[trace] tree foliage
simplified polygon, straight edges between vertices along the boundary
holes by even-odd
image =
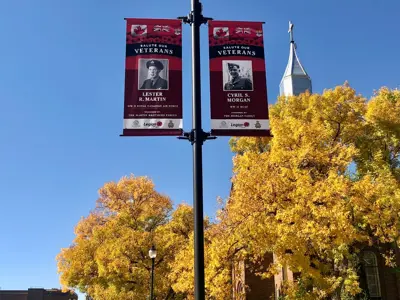
[[[179,295],[172,290],[172,281],[168,278],[171,271],[170,265],[175,259],[175,253],[187,244],[193,231],[191,207],[182,204],[173,212],[170,198],[155,192],[153,183],[147,177],[136,177],[132,176],[123,178],[118,182],[108,182],[100,189],[96,209],[78,223],[75,229],[75,238],[71,246],[62,250],[57,259],[61,282],[66,287],[76,288],[91,295],[95,299],[103,300],[116,299],[144,299],[149,293],[150,280],[151,260],[148,256],[148,251],[154,243],[157,248],[157,256],[155,260],[155,296],[159,299],[179,299]]]
[[[276,254],[280,263],[289,266],[292,271],[301,273],[300,280],[287,290],[289,299],[320,299],[342,293],[353,295],[361,292],[356,262],[357,255],[365,245],[374,246],[380,249],[389,263],[393,263],[390,252],[384,250],[388,244],[399,244],[400,214],[399,164],[400,144],[400,91],[381,88],[369,102],[346,84],[320,94],[305,93],[298,96],[279,98],[276,105],[272,106],[270,118],[273,138],[235,138],[231,140],[231,148],[235,151],[233,188],[229,201],[221,212],[221,225],[226,229],[225,238],[218,241],[220,248],[234,247],[244,257],[251,257],[256,261],[261,259],[265,253],[272,252]],[[310,287],[299,297],[300,281],[303,286]],[[265,276],[273,274],[276,266],[270,265],[270,274],[263,272]]]
[[[390,247],[400,246],[400,91],[381,88],[369,101],[346,84],[319,94],[305,93],[299,96],[281,97],[270,109],[270,120],[273,138],[233,138],[230,143],[235,153],[231,195],[218,212],[218,223],[205,222],[205,262],[206,294],[208,300],[231,299],[233,288],[233,271],[239,262],[251,261],[255,273],[263,277],[272,276],[283,264],[299,275],[298,280],[285,286],[286,299],[317,299],[338,298],[347,299],[361,292],[358,264],[360,251],[366,246],[376,247],[384,255],[387,265],[394,266],[394,259]],[[148,294],[151,262],[147,254],[152,244],[157,246],[155,285],[157,299],[194,299],[193,211],[189,205],[179,205],[174,211],[170,199],[154,190],[154,185],[148,178],[131,176],[106,184],[100,190],[96,208],[76,226],[74,243],[61,251],[57,258],[61,281],[65,287],[75,288],[88,293],[96,299],[145,299]],[[279,263],[270,265],[267,271],[261,267],[266,253],[275,253]]]

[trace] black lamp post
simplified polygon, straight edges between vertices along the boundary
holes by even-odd
[[[191,0],[191,11],[187,17],[178,17],[185,23],[189,23],[192,27],[192,114],[193,118],[192,123],[193,128],[191,132],[186,132],[183,137],[178,137],[181,139],[186,139],[190,141],[192,145],[193,155],[193,166],[194,226],[194,248],[195,300],[205,300],[205,294],[204,254],[204,233],[203,194],[202,144],[207,140],[217,138],[202,130],[201,104],[201,73],[200,50],[200,26],[207,23],[211,18],[204,17],[202,13],[203,6],[200,0]]]
[[[154,291],[154,266],[155,260],[157,253],[154,244],[149,251],[149,256],[152,260],[151,278],[150,298],[150,300],[154,300],[153,289]]]

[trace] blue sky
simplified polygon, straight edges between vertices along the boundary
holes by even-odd
[[[101,1],[97,0],[1,0],[0,5],[0,34],[2,42],[0,48],[0,172],[1,205],[0,230],[0,289],[26,289],[33,286],[48,288],[59,287],[55,257],[62,247],[67,247],[73,239],[73,226],[94,207],[98,189],[105,183],[130,174],[149,176],[154,180],[157,190],[171,196],[175,203],[192,203],[192,152],[190,143],[171,137],[118,137],[122,132],[125,43],[125,17],[152,18],[173,18],[189,14],[190,0],[152,0],[151,4],[130,0]],[[313,81],[314,93],[347,81],[360,93],[368,97],[381,86],[399,87],[399,61],[398,16],[400,5],[398,0],[375,1],[371,0],[286,0],[232,0],[228,1],[204,0],[204,15],[215,19],[230,20],[265,21],[264,29],[269,103],[274,103],[279,91],[279,83],[287,62],[289,49],[288,24],[289,19],[295,24],[294,36],[298,46],[298,55]],[[217,207],[216,196],[226,197],[229,193],[232,158],[226,137],[206,142],[204,149],[204,202],[206,215],[213,216]],[[183,37],[183,60],[184,130],[191,130],[191,45],[190,27],[184,24]],[[201,32],[203,115],[203,128],[210,130],[207,26],[203,26]]]

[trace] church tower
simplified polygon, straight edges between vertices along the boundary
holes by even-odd
[[[307,90],[312,94],[312,88],[311,79],[308,75],[301,63],[297,55],[296,49],[297,47],[294,41],[293,34],[293,30],[294,26],[290,21],[289,23],[290,45],[290,50],[288,63],[280,84],[280,96],[295,96],[305,92]]]

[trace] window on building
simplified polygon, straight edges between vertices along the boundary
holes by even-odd
[[[381,293],[379,275],[378,265],[377,258],[374,252],[370,251],[365,251],[363,254],[363,263],[365,271],[366,281],[369,293],[369,296],[374,298],[377,297],[381,297]]]

